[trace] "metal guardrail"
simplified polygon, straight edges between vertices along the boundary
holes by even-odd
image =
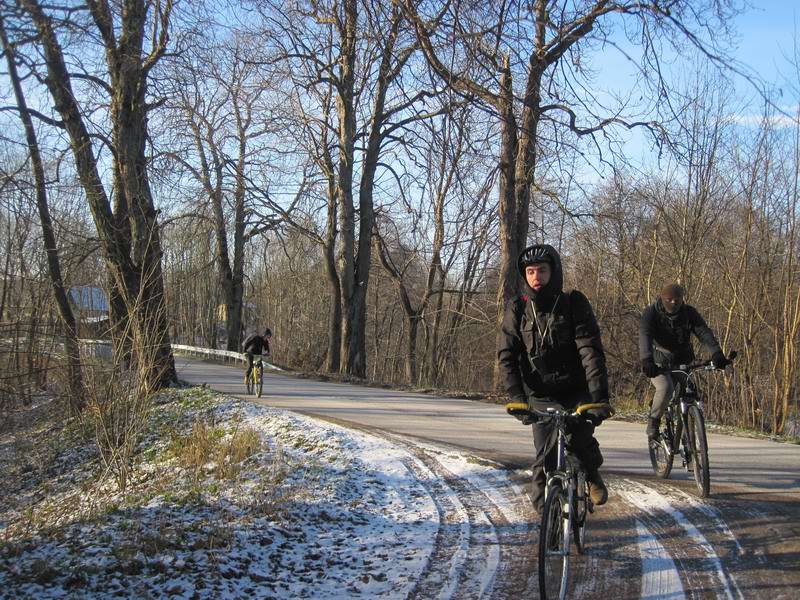
[[[171,344],[172,350],[189,354],[196,354],[211,358],[219,358],[231,360],[238,360],[244,362],[246,361],[244,354],[240,352],[233,351],[212,349],[178,344]],[[282,371],[282,369],[264,360],[264,366],[273,370]]]
[[[245,362],[244,353],[232,351],[212,349],[178,344],[171,344],[173,351],[180,352],[186,354],[193,354],[208,358],[215,358],[230,361],[236,360]],[[98,345],[110,345],[110,340],[90,340],[82,339],[79,343],[91,346]],[[278,371],[284,370],[266,361],[263,361],[265,367]]]

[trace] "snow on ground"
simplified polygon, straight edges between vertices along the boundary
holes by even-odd
[[[642,567],[642,577],[641,598],[650,600],[661,599],[683,599],[685,596],[676,565],[665,549],[641,521],[636,520],[637,534]]]
[[[133,479],[126,494],[120,494],[112,478],[105,476],[90,434],[73,429],[45,459],[33,460],[32,447],[55,431],[32,433],[27,445],[0,435],[0,596],[46,598],[69,597],[279,598],[405,597],[412,591],[432,552],[439,523],[436,508],[427,491],[404,464],[415,459],[399,444],[285,411],[266,408],[218,395],[204,388],[169,391],[160,397],[138,452]],[[450,453],[450,467],[461,476],[484,482],[492,480],[492,468]],[[498,497],[498,503],[509,518],[516,512]]]

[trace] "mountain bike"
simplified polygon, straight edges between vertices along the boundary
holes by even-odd
[[[649,441],[649,454],[654,473],[664,479],[668,478],[672,470],[674,457],[679,454],[685,469],[693,474],[700,497],[706,498],[710,492],[710,476],[708,448],[704,416],[704,403],[692,378],[697,371],[717,371],[710,360],[690,365],[681,365],[675,369],[664,370],[663,373],[672,376],[675,383],[675,390],[666,410],[657,436]],[[736,357],[737,353],[733,351],[728,358],[732,361]]]
[[[545,472],[545,500],[541,518],[538,554],[538,572],[540,596],[542,600],[567,597],[569,582],[570,545],[574,541],[578,554],[585,554],[587,515],[593,512],[593,505],[589,493],[586,470],[578,459],[567,450],[568,422],[587,419],[581,414],[590,409],[603,407],[607,405],[595,403],[579,406],[574,412],[555,407],[544,410],[529,409],[526,403],[515,402],[506,405],[507,411],[513,415],[528,413],[535,420],[553,422],[556,433],[556,468]]]
[[[263,384],[263,358],[259,355],[256,360],[254,356],[253,367],[251,370],[250,375],[246,381],[247,395],[255,393],[258,398],[260,398],[262,394]]]

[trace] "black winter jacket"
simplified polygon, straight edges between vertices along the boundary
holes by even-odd
[[[562,291],[563,277],[559,255],[553,247],[544,245],[553,262],[553,271],[550,282],[537,294],[528,286],[524,276],[524,268],[519,265],[523,278],[523,287],[527,293],[507,303],[503,321],[498,337],[498,360],[504,386],[509,395],[516,400],[549,401],[589,394],[594,402],[607,402],[609,398],[607,371],[599,327],[588,299],[579,291]]]
[[[664,308],[660,298],[644,310],[640,322],[639,345],[640,361],[652,357],[657,365],[664,368],[669,368],[694,361],[695,356],[691,341],[691,334],[695,335],[710,354],[721,351],[718,341],[698,311],[691,305],[683,304],[674,315],[670,315]]]
[[[269,354],[270,352],[269,343],[266,337],[265,337],[255,333],[247,337],[242,344],[242,348],[244,352],[256,355],[265,354]]]

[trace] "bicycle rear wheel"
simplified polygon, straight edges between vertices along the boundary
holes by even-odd
[[[539,536],[538,572],[540,596],[541,600],[563,599],[567,596],[569,573],[569,553],[571,537],[569,514],[564,515],[564,508],[569,506],[566,492],[561,485],[556,484],[549,488],[542,515]]]
[[[690,450],[693,463],[693,473],[700,497],[704,498],[708,496],[710,491],[710,472],[709,468],[707,440],[703,414],[697,406],[691,405],[688,411],[688,438],[691,445]]]
[[[259,366],[256,377],[257,378],[256,383],[256,394],[259,399],[262,395],[263,385],[263,366]]]
[[[674,413],[670,407],[664,415],[664,422],[662,430],[657,438],[648,440],[650,460],[654,473],[659,477],[664,479],[668,478],[672,470],[674,455],[670,447],[670,440],[674,441],[676,438],[674,435]],[[677,440],[681,438],[678,435]]]

